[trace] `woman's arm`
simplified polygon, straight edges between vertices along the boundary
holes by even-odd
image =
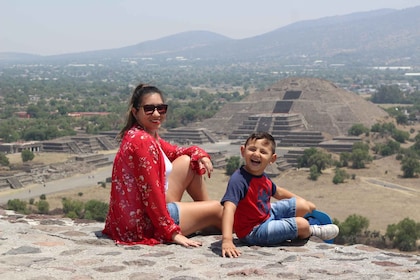
[[[178,157],[182,155],[188,155],[191,159],[191,168],[199,174],[202,175],[207,171],[209,176],[213,169],[210,156],[205,150],[197,146],[183,147],[171,144],[167,142],[161,138],[159,138],[160,145],[170,161],[174,160]]]

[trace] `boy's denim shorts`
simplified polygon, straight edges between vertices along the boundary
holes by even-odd
[[[290,199],[284,199],[271,203],[271,213],[268,219],[260,225],[255,227],[247,236],[241,239],[241,241],[250,245],[268,246],[273,245],[277,245],[285,241],[296,239],[298,235],[296,220],[296,198],[292,198]]]
[[[167,203],[167,208],[170,215],[176,224],[179,225],[179,209],[177,204],[172,202],[171,203]]]

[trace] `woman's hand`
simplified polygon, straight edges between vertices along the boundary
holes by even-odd
[[[203,157],[199,159],[198,164],[199,162],[199,167],[200,169],[204,168],[205,169],[207,173],[209,178],[211,177],[211,173],[213,172],[213,166],[211,161],[210,158],[206,157]]]
[[[201,242],[192,240],[188,238],[181,234],[176,233],[173,237],[173,242],[177,244],[181,245],[185,247],[197,247],[202,246],[202,244]]]

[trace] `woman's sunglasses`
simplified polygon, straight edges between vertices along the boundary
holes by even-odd
[[[159,114],[166,114],[168,107],[168,105],[166,104],[159,104],[157,105],[143,105],[142,107],[146,115],[151,115],[153,114],[155,110],[157,110]]]

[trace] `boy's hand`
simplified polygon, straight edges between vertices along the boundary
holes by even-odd
[[[315,204],[310,201],[307,201],[309,206],[310,212],[311,212],[316,209],[316,208]]]
[[[222,257],[226,257],[235,258],[240,256],[241,255],[241,251],[239,251],[233,243],[232,241],[223,241],[222,244]]]

